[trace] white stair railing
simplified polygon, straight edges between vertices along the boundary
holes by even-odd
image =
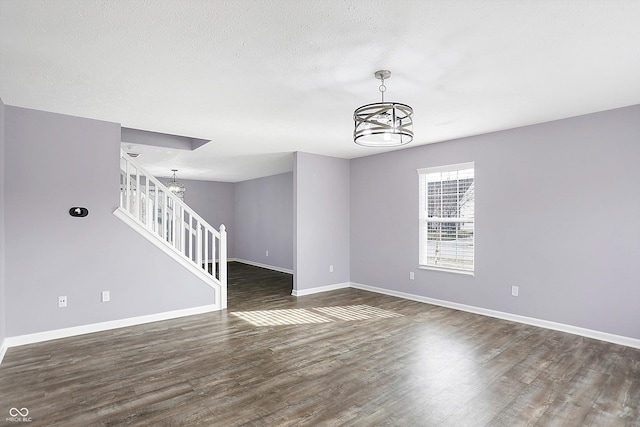
[[[219,290],[218,297],[221,309],[226,308],[227,273],[226,234],[225,226],[221,225],[219,231],[215,229],[190,208],[157,179],[145,171],[143,167],[125,152],[121,152],[120,207],[116,212],[123,213],[141,227],[161,241],[164,246],[199,272],[201,277],[208,279],[210,285]]]

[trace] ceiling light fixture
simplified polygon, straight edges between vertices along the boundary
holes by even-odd
[[[390,147],[401,146],[410,143],[413,138],[413,109],[406,104],[384,101],[384,93],[387,89],[383,82],[391,76],[391,72],[387,70],[379,70],[373,75],[382,82],[379,88],[381,95],[381,102],[364,105],[355,110],[354,115],[355,128],[354,133],[354,142],[359,145],[370,147]]]
[[[184,199],[184,194],[186,191],[186,187],[181,183],[176,180],[176,175],[177,169],[172,169],[173,175],[172,180],[167,183],[166,186],[169,190],[183,201]]]
[[[141,153],[136,152],[132,151],[134,150],[134,147],[131,145],[127,145],[128,149],[127,153],[130,157],[135,158],[139,157]]]

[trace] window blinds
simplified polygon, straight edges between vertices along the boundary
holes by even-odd
[[[420,237],[419,264],[423,267],[449,270],[474,271],[474,208],[475,200],[474,163],[467,163],[433,168],[419,169],[420,209],[419,219],[420,225],[419,229]]]

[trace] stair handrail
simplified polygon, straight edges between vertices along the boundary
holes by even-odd
[[[218,231],[165,186],[162,182],[146,171],[141,164],[125,152],[121,150],[121,177],[121,187],[120,208],[139,225],[154,235],[179,256],[208,277],[220,287],[220,295],[221,309],[226,307],[227,268],[226,231],[223,223]],[[211,270],[209,270],[209,254],[211,258]],[[216,252],[219,268],[216,270]],[[218,245],[218,251],[216,251],[216,241]]]

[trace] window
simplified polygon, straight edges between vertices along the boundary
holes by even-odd
[[[419,267],[442,270],[472,273],[474,269],[474,163],[467,163],[431,168],[419,169],[419,197],[420,201],[419,224]]]

